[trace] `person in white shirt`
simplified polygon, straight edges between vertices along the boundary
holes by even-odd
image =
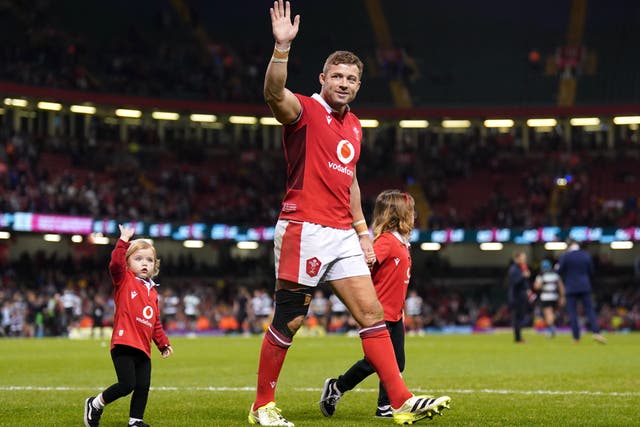
[[[326,330],[328,330],[329,305],[329,301],[322,290],[316,289],[313,297],[310,303],[310,312],[317,320],[319,325]]]
[[[255,333],[261,333],[265,331],[271,318],[273,311],[273,300],[263,287],[258,289],[254,290],[253,296],[250,302],[254,320],[253,331]]]
[[[423,313],[423,299],[419,295],[416,290],[410,290],[407,298],[405,302],[405,314],[409,321],[410,333],[422,333],[424,324]]]
[[[183,297],[184,313],[188,320],[188,326],[191,331],[195,330],[196,328],[197,319],[199,314],[199,306],[201,299],[193,292],[189,292]]]

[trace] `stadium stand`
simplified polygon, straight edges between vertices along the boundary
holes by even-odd
[[[282,152],[267,131],[248,131],[225,123],[215,130],[192,131],[188,126],[161,126],[146,122],[124,125],[106,113],[84,120],[69,114],[56,117],[31,111],[36,119],[5,106],[0,117],[0,213],[30,212],[107,217],[122,221],[202,222],[257,226],[275,223],[283,187]],[[264,9],[249,14],[242,2],[229,3],[224,14],[218,14],[210,2],[115,1],[90,5],[79,0],[32,2],[0,1],[0,84],[13,90],[2,95],[19,96],[15,88],[26,88],[32,93],[112,94],[116,99],[179,102],[205,101],[262,110],[262,75],[271,46]],[[359,173],[365,212],[370,213],[376,193],[392,186],[424,194],[419,224],[432,230],[454,228],[572,226],[637,227],[639,211],[637,165],[640,149],[637,129],[607,130],[565,132],[561,126],[531,135],[527,144],[521,127],[505,133],[483,130],[480,115],[466,132],[448,133],[435,126],[422,130],[401,132],[387,122],[371,133],[373,141],[364,145]],[[517,111],[517,106],[554,106],[558,97],[557,51],[564,45],[570,11],[549,0],[528,11],[514,2],[499,1],[491,8],[479,2],[414,4],[422,13],[401,13],[401,8],[383,7],[393,43],[383,48],[376,39],[379,22],[371,21],[363,2],[339,2],[344,15],[357,17],[361,25],[348,26],[340,37],[309,31],[296,44],[289,83],[307,94],[317,90],[317,82],[301,79],[316,73],[317,57],[338,48],[355,50],[366,62],[365,84],[357,106],[370,114],[384,112],[397,100],[389,82],[399,80],[408,88],[415,109],[439,121],[438,108],[466,107],[462,112]],[[2,310],[0,333],[10,336],[64,335],[88,319],[97,300],[106,304],[105,324],[109,323],[109,281],[104,263],[109,249],[84,246],[69,257],[42,251],[15,252],[20,235],[0,243],[0,303]],[[576,101],[577,106],[613,107],[626,105],[624,112],[637,111],[640,93],[637,57],[628,53],[640,35],[636,23],[640,6],[633,1],[613,5],[590,2],[586,14],[585,50],[598,60],[581,64]],[[412,284],[425,299],[425,327],[505,327],[510,323],[502,284],[503,268],[450,265],[444,255],[423,253],[414,247],[415,271]],[[270,289],[273,274],[270,255],[243,259],[227,242],[217,244],[217,258],[207,263],[176,251],[163,255],[162,284],[181,301],[186,289],[193,289],[201,299],[200,309],[207,329],[220,331],[234,313],[240,287]],[[611,330],[640,328],[640,296],[629,265],[613,265],[604,253],[597,257],[601,328]],[[309,2],[298,5],[302,14],[322,23],[332,11]],[[180,301],[170,331],[189,332]],[[540,52],[539,61],[531,61],[532,48]]]

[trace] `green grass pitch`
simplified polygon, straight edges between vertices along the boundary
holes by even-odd
[[[528,331],[525,345],[513,344],[511,334],[470,335],[434,335],[407,337],[407,366],[403,376],[414,393],[446,394],[452,397],[452,409],[431,420],[422,420],[416,425],[480,426],[640,426],[640,334],[609,335],[608,345],[598,345],[587,334],[579,345],[573,344],[569,336],[561,335],[552,340]],[[253,399],[261,337],[230,337],[172,338],[175,355],[163,361],[155,351],[153,358],[152,388],[144,420],[154,427],[169,426],[246,426],[249,407]],[[2,339],[0,343],[0,426],[82,426],[83,400],[116,381],[108,351],[108,342],[99,340],[37,339]],[[358,337],[327,336],[323,337],[296,337],[281,375],[276,398],[283,415],[300,427],[391,426],[393,421],[374,418],[378,378],[371,377],[341,399],[333,418],[323,418],[318,407],[320,389],[326,377],[338,375],[362,355]],[[128,419],[129,396],[107,406],[100,426],[108,427],[125,426]]]

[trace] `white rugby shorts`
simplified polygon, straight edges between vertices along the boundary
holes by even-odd
[[[275,270],[276,278],[314,287],[321,283],[356,276],[370,275],[357,235],[353,229],[346,230],[333,228],[311,223],[286,220],[279,220],[276,225],[274,239]]]

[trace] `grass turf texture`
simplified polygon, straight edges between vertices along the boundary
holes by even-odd
[[[415,393],[449,394],[452,398],[452,409],[443,416],[420,421],[417,425],[478,426],[640,426],[640,334],[609,335],[609,345],[598,345],[588,335],[576,346],[566,334],[552,340],[529,332],[524,345],[513,344],[511,334],[475,335],[445,335],[406,337],[407,365],[404,376],[409,387]],[[156,351],[153,356],[152,388],[144,420],[153,426],[246,426],[248,409],[253,399],[261,337],[233,337],[172,338],[175,355],[164,361]],[[108,351],[108,342],[99,340],[33,339],[5,339],[0,341],[0,426],[82,426],[83,400],[116,381]],[[276,397],[284,416],[300,427],[392,426],[392,420],[374,418],[377,394],[377,377],[373,376],[342,398],[333,417],[324,419],[317,406],[324,378],[340,374],[362,355],[359,339],[345,336],[314,337],[297,337],[289,352],[280,380]],[[129,400],[129,395],[108,406],[103,414],[101,427],[126,426]]]

